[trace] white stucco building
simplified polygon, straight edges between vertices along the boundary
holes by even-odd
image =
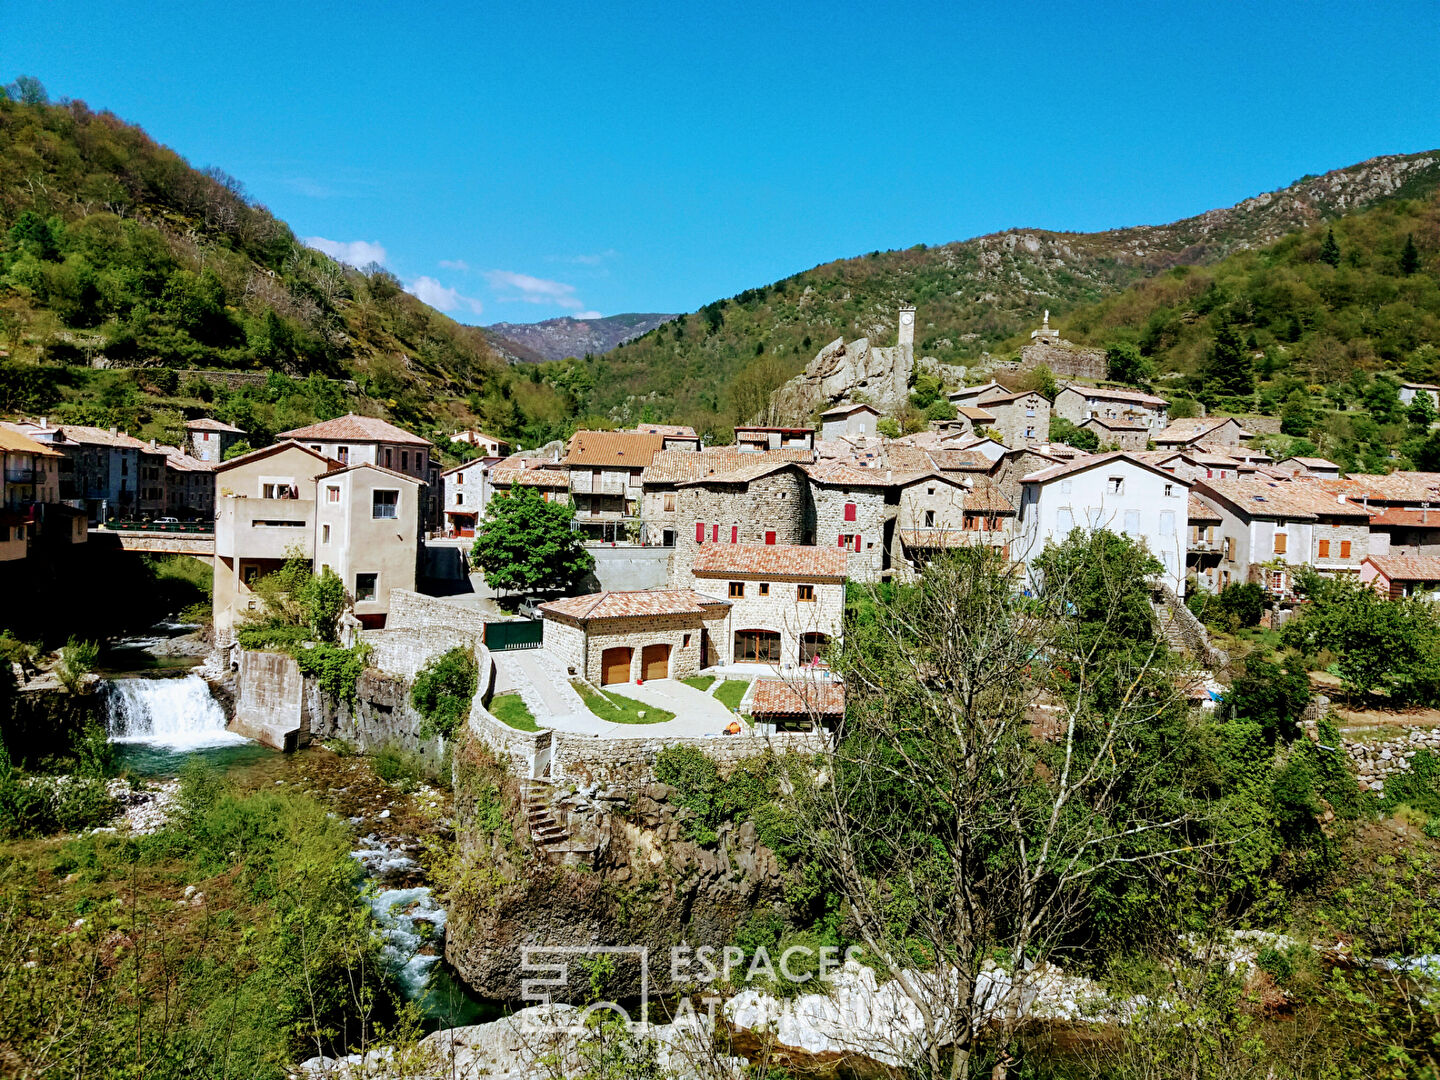
[[[1121,451],[1084,458],[1031,473],[1021,478],[1021,493],[1012,558],[1025,562],[1032,585],[1037,583],[1029,569],[1049,542],[1061,543],[1076,528],[1109,530],[1143,543],[1165,568],[1164,582],[1180,596],[1184,595],[1190,481],[1154,467]]]

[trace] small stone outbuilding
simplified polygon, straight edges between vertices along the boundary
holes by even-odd
[[[707,596],[690,589],[610,591],[556,600],[539,606],[543,622],[543,647],[571,672],[598,686],[641,680],[690,677],[713,661],[704,655],[711,647],[712,627],[722,627],[731,605],[725,600]]]

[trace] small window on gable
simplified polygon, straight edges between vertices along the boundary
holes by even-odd
[[[1107,489],[1110,494],[1118,495],[1124,493],[1124,477],[1109,477],[1107,483]]]
[[[743,598],[745,593],[744,582],[730,581],[728,587],[728,598]]]
[[[769,596],[770,584],[767,582],[762,582],[758,584],[758,594],[761,596]]]
[[[802,602],[813,602],[815,598],[814,584],[797,584],[797,601]]]
[[[372,495],[372,519],[396,519],[398,515],[398,500],[399,492],[395,490],[375,490]]]
[[[327,485],[326,491],[327,503],[333,504],[340,502],[340,487],[337,485]]]
[[[1168,483],[1164,485],[1164,494],[1167,498],[1173,496],[1173,485]]]

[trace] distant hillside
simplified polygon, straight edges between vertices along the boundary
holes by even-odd
[[[918,305],[917,351],[948,363],[970,363],[1033,327],[1046,307],[1057,315],[1116,293],[1138,280],[1180,265],[1206,265],[1238,250],[1260,246],[1320,221],[1391,198],[1424,196],[1440,186],[1440,151],[1378,158],[1168,225],[1141,226],[1090,234],[1018,229],[939,247],[883,252],[833,262],[712,304],[647,333],[592,362],[590,408],[622,420],[648,415],[721,431],[746,413],[747,402],[763,401],[770,390],[801,370],[820,347],[837,337],[868,336],[884,345],[894,342],[896,308],[906,300]]]
[[[56,105],[13,101],[0,91],[0,346],[0,411],[46,413],[67,422],[123,425],[136,433],[173,438],[187,417],[209,411],[266,439],[274,432],[356,408],[425,430],[478,420],[489,430],[537,442],[563,432],[568,409],[553,388],[515,375],[478,328],[462,326],[403,291],[391,273],[355,271],[298,243],[289,227],[246,196],[240,182],[216,169],[199,171],[137,127],[75,101]],[[180,373],[197,369],[258,378],[260,385],[235,390]]]
[[[498,323],[483,328],[494,349],[513,361],[534,363],[603,354],[658,327],[676,317],[672,314],[632,313],[584,320],[566,316],[534,323]]]

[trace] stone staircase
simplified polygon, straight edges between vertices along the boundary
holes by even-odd
[[[595,845],[577,842],[566,822],[566,814],[554,806],[555,788],[548,780],[533,778],[520,780],[522,802],[531,838],[541,853],[548,859],[558,861],[565,865],[575,866],[592,863],[595,852]]]

